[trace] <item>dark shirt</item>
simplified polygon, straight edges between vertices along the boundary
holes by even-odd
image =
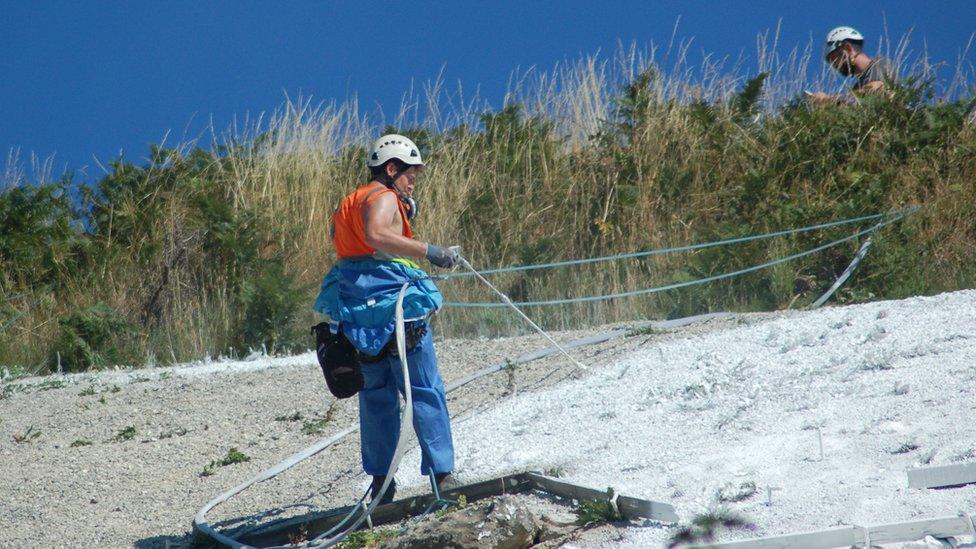
[[[857,76],[857,82],[853,89],[860,89],[871,82],[897,78],[897,73],[895,68],[891,61],[884,57],[876,57],[863,73]]]

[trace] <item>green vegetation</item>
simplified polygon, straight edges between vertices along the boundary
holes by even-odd
[[[137,433],[136,427],[130,425],[123,428],[114,436],[112,440],[119,442],[127,441],[133,439]]]
[[[206,465],[200,475],[202,477],[210,476],[214,474],[216,468],[250,461],[251,458],[242,452],[241,452],[235,447],[231,447],[223,459],[211,461],[208,465]]]
[[[374,528],[366,530],[360,530],[352,533],[343,541],[335,546],[340,549],[366,549],[378,547],[386,541],[391,540],[397,537],[399,530],[395,528]]]
[[[40,437],[41,431],[35,429],[33,425],[30,425],[24,433],[16,434],[12,435],[12,439],[18,444],[23,443],[29,443],[35,440]]]
[[[562,465],[557,465],[546,468],[543,472],[544,475],[555,478],[559,478],[565,476],[565,469]]]
[[[891,86],[890,93],[861,98],[858,104],[810,108],[799,96],[804,83],[798,66],[768,73],[700,76],[682,66],[666,69],[632,55],[616,66],[595,57],[521,83],[501,109],[454,110],[444,104],[420,127],[410,112],[388,128],[370,127],[347,106],[313,108],[309,102],[290,103],[260,124],[228,136],[215,149],[152,146],[144,163],[117,159],[97,182],[16,178],[0,194],[0,363],[17,372],[55,371],[59,359],[66,372],[102,368],[162,357],[169,362],[261,351],[276,355],[310,347],[304,328],[314,322],[310,308],[322,277],[335,260],[328,236],[329,216],[342,196],[365,180],[363,136],[395,129],[417,140],[430,163],[416,190],[423,210],[414,227],[419,239],[461,246],[476,267],[565,260],[730,238],[921,205],[918,213],[875,234],[871,252],[837,298],[842,302],[899,298],[976,286],[976,133],[972,97],[938,95],[935,83],[912,77]],[[843,271],[860,242],[852,241],[810,256],[728,280],[627,299],[530,310],[534,318],[549,328],[700,313],[712,310],[764,310],[809,304]],[[851,235],[866,223],[724,247],[550,270],[499,274],[492,280],[515,301],[597,295],[678,283],[746,268]],[[447,335],[500,334],[524,328],[505,310],[447,309],[438,318],[440,332]],[[494,301],[493,295],[470,278],[439,282],[449,301]],[[968,80],[955,89],[973,90]]]
[[[82,439],[77,439],[71,443],[70,446],[72,448],[87,446],[93,445],[93,442],[88,440]]]
[[[324,419],[312,420],[306,420],[302,422],[302,427],[301,432],[306,435],[317,435],[323,433],[329,422],[329,418],[322,418]]]
[[[621,515],[613,502],[614,494],[612,488],[608,488],[606,498],[597,500],[584,500],[580,501],[576,511],[577,518],[576,523],[581,526],[587,526],[618,521],[622,519]]]
[[[275,421],[284,422],[293,422],[303,420],[304,416],[298,411],[293,412],[295,413],[283,415],[275,417]]]
[[[692,519],[691,524],[679,526],[672,535],[668,545],[668,549],[687,545],[698,546],[713,542],[717,534],[724,528],[753,530],[755,526],[747,519],[731,511],[722,509],[697,515]]]

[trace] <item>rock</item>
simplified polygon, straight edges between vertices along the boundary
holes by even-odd
[[[733,482],[728,482],[718,489],[716,496],[719,502],[737,502],[745,500],[753,496],[758,491],[755,482],[751,481],[744,481],[736,486]]]
[[[574,524],[557,523],[534,510],[519,496],[504,495],[493,499],[468,505],[464,508],[441,515],[433,514],[410,526],[398,537],[383,544],[382,548],[419,549],[431,547],[452,548],[471,547],[522,548],[544,541],[564,536],[577,528]]]

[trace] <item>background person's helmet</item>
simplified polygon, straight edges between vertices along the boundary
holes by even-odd
[[[854,28],[846,26],[842,26],[833,29],[827,34],[825,48],[825,57],[842,45],[844,41],[864,42],[864,38],[862,34]]]
[[[397,159],[410,166],[420,166],[424,165],[419,149],[413,141],[404,136],[396,134],[389,134],[381,137],[375,141],[368,155],[366,165],[370,168],[381,166],[391,159]]]

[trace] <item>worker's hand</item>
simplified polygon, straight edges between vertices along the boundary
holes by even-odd
[[[456,247],[447,248],[428,243],[426,258],[434,265],[443,268],[452,268],[457,264],[459,255],[457,251]]]

